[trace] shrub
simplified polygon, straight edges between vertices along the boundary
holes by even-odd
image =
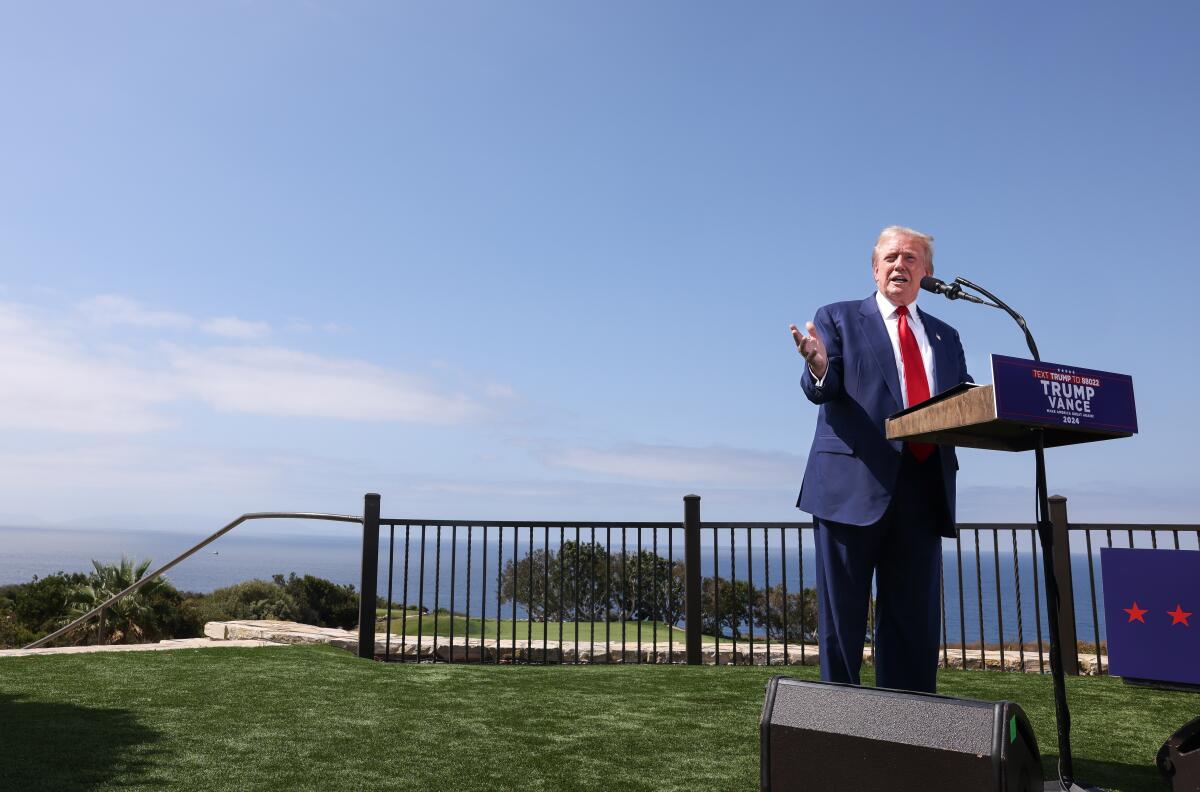
[[[88,576],[84,574],[59,572],[39,579],[36,575],[31,582],[7,587],[6,597],[11,603],[11,610],[19,624],[40,636],[57,629],[62,618],[66,615],[72,593],[78,586],[87,582]]]
[[[196,601],[195,609],[200,622],[245,619],[295,620],[301,611],[294,598],[278,585],[270,581],[255,579],[218,589]]]
[[[231,585],[204,595],[179,591],[163,578],[153,581],[106,612],[105,639],[111,643],[202,636],[205,622],[244,619],[266,619],[298,621],[314,625],[353,628],[357,623],[359,599],[354,587],[307,575],[276,575],[272,581],[257,579]],[[95,561],[96,570],[92,575],[60,573],[26,583],[0,586],[0,647],[21,647],[49,633],[97,605],[142,576],[149,561],[137,565],[124,558],[120,564],[105,565]],[[94,618],[81,630],[76,631],[55,643],[87,641],[95,638],[98,622]]]
[[[293,573],[287,576],[275,575],[272,581],[258,579],[235,584],[215,591],[194,601],[194,611],[201,625],[205,622],[244,619],[268,619],[296,621],[319,626],[334,626],[351,629],[357,622],[358,610],[358,596],[353,586],[336,584],[329,580],[309,575],[299,576]]]
[[[0,648],[19,648],[26,645],[39,637],[20,622],[16,614],[7,602],[0,600]]]
[[[94,616],[69,634],[74,640],[91,643],[93,639],[111,643],[136,643],[153,642],[173,635],[164,623],[164,619],[177,626],[182,596],[167,580],[161,577],[145,580],[151,561],[147,558],[138,564],[124,555],[118,563],[108,564],[93,560],[94,571],[70,591],[67,612],[59,621],[65,623],[83,616],[137,583],[142,587],[111,604],[103,612],[103,619]]]
[[[199,637],[203,635],[204,622],[197,607],[200,595],[188,592],[180,592],[169,583],[147,599],[154,613],[162,636],[172,638]]]
[[[353,585],[340,585],[326,579],[307,575],[300,577],[291,572],[286,579],[281,575],[274,575],[274,582],[293,598],[299,607],[297,620],[309,624],[350,628],[357,625],[359,598]]]

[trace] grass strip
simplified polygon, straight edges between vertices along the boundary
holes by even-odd
[[[496,639],[498,626],[501,640],[526,640],[531,633],[534,641],[541,641],[544,634],[549,641],[562,640],[573,643],[576,635],[576,623],[571,621],[560,623],[556,621],[499,620],[470,617],[440,609],[436,615],[432,612],[421,615],[411,607],[405,620],[403,610],[393,609],[391,627],[392,634],[418,635],[418,629],[425,636],[434,634],[448,636],[453,626],[453,636],[478,638]],[[601,645],[607,640],[614,646],[620,645],[624,626],[624,640],[631,644],[638,641],[638,620],[578,622],[578,634],[580,643],[594,642]],[[657,641],[665,651],[670,634],[677,650],[684,651],[686,630],[660,622],[640,621],[642,643],[653,643],[657,624]],[[377,609],[378,628],[382,630],[386,624],[386,609]],[[713,643],[715,639],[710,635],[701,635],[702,643]],[[730,637],[723,637],[721,644],[726,648],[732,645]],[[765,642],[761,636],[756,636],[755,645]],[[739,638],[739,646],[748,643],[744,638]],[[771,642],[779,647],[778,638]]]
[[[217,649],[9,658],[0,663],[0,789],[45,790],[119,789],[304,790],[352,789],[557,790],[755,790],[758,782],[758,723],[766,680],[780,672],[812,680],[816,669],[743,667],[387,665],[363,661],[335,648],[300,646],[268,650]],[[1093,783],[1124,792],[1159,788],[1152,757],[1163,739],[1195,714],[1200,695],[1127,687],[1114,678],[1069,678],[1077,774]],[[948,670],[939,673],[940,691],[948,695],[1019,701],[1033,721],[1048,772],[1053,766],[1055,746],[1051,679],[1038,675]]]

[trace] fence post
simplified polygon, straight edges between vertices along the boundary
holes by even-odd
[[[701,665],[701,580],[700,539],[700,496],[691,494],[684,496],[685,585],[685,606],[686,634],[685,638],[687,665]]]
[[[1067,499],[1059,495],[1049,496],[1049,512],[1053,530],[1054,553],[1053,564],[1059,595],[1058,611],[1059,633],[1059,656],[1063,672],[1068,675],[1079,675],[1078,649],[1075,616],[1067,509]]]
[[[363,516],[363,532],[360,579],[360,599],[358,631],[358,657],[373,660],[375,645],[376,598],[379,536],[380,494],[368,493],[364,497]]]

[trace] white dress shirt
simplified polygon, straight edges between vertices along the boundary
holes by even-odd
[[[884,295],[877,291],[875,298],[889,336],[894,355],[901,390],[905,407],[911,406],[907,391],[904,367],[899,340],[899,316],[895,307]],[[923,361],[930,396],[934,395],[936,391],[934,386],[935,378],[933,351],[916,308],[916,299],[908,305],[908,324],[914,336]]]

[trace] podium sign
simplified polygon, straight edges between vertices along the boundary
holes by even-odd
[[[1036,447],[1039,433],[1045,448],[1132,436],[1138,429],[1131,376],[998,355],[992,355],[993,384],[980,386],[965,382],[888,418],[884,427],[888,439],[1010,451],[1028,451]]]
[[[961,384],[887,419],[885,426],[886,437],[892,441],[922,442],[1010,451],[1034,450],[1037,464],[1036,493],[1039,520],[1048,519],[1049,508],[1043,451],[1047,448],[1130,436],[1138,431],[1131,376],[993,355],[993,385]],[[1060,614],[1051,583],[1056,577],[1053,567],[1068,559],[1054,552],[1052,531],[1039,524],[1047,579],[1047,615],[1050,623],[1051,651],[1058,660],[1052,663],[1058,722],[1059,765],[1065,779],[1073,776],[1069,738],[1069,713],[1066,707],[1063,668],[1076,659],[1074,629],[1060,629]],[[1180,656],[1193,658],[1200,653],[1200,647],[1190,644]],[[1171,618],[1187,612],[1177,604]],[[1037,355],[1031,337],[1026,333],[1032,351]],[[1110,640],[1114,624],[1109,614]],[[1071,789],[1083,790],[1083,785],[1071,784]],[[1008,309],[1023,327],[1024,321]],[[1111,671],[1118,671],[1115,659]]]
[[[1127,375],[992,354],[991,358],[996,417],[1001,420],[1018,421],[1024,424],[1131,434],[1138,433],[1132,379]]]
[[[1128,678],[1200,686],[1200,551],[1189,550],[1101,548],[1101,561],[1110,675]]]

